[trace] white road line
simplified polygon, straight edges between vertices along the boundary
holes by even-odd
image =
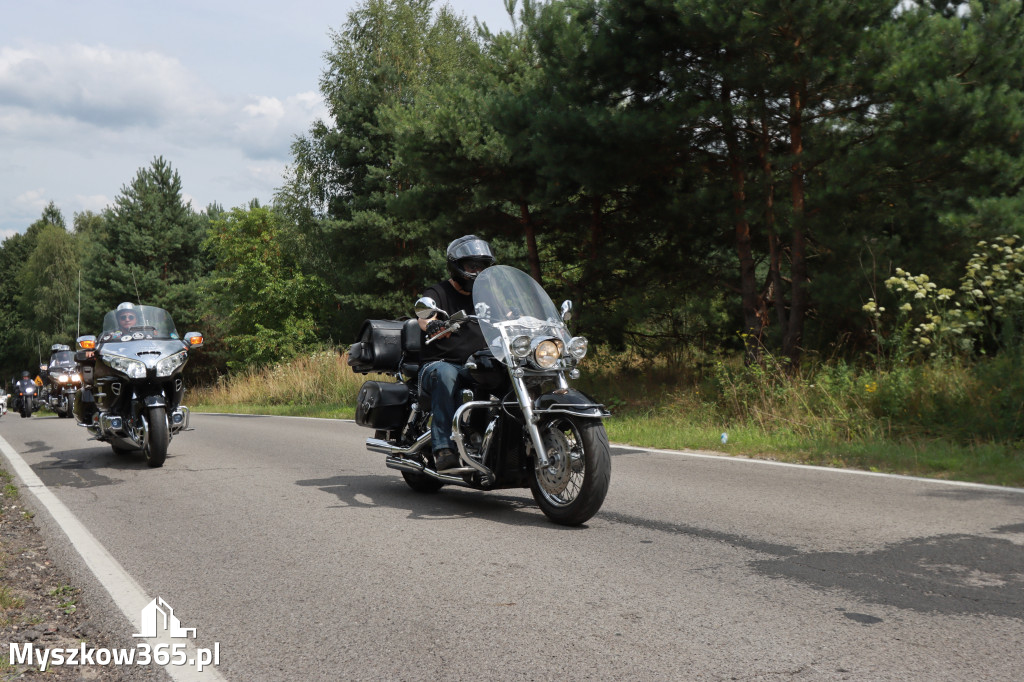
[[[42,481],[20,455],[4,438],[0,437],[0,449],[25,488],[30,491],[64,532],[89,569],[111,597],[115,604],[133,627],[140,617],[142,610],[153,600],[134,579]],[[206,681],[220,681],[224,679],[215,668],[208,667],[200,673],[190,666],[165,665],[165,669],[171,678],[177,682]],[[160,644],[182,644],[167,637],[139,638],[139,642],[148,642],[153,648]],[[186,654],[189,660],[195,660],[197,655],[194,644],[186,642]]]
[[[914,481],[924,483],[952,486],[1020,494],[1024,494],[1024,488],[1020,488],[970,482],[869,471],[849,468],[841,468],[801,464],[754,458],[741,455],[729,455],[725,453],[709,453],[641,447],[623,443],[609,443],[612,447],[652,454],[665,454],[683,457],[702,459],[713,459],[717,461],[764,465],[800,469],[822,473],[869,476]]]

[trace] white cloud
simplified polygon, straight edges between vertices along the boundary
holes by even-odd
[[[41,212],[47,205],[48,201],[45,187],[26,191],[17,196],[14,201],[18,208],[27,211],[33,211],[37,210]]]
[[[234,139],[248,156],[257,159],[288,159],[291,142],[295,136],[305,133],[314,119],[326,116],[327,111],[319,92],[306,92],[290,96],[282,100],[276,97],[259,96],[242,108],[243,116],[239,116],[234,123]]]
[[[327,115],[320,94],[312,90],[292,95],[244,95],[214,89],[176,59],[151,51],[135,51],[78,44],[59,46],[33,44],[16,48],[0,46],[0,165],[0,229],[26,228],[52,199],[70,220],[71,214],[87,210],[99,211],[112,203],[111,197],[157,156],[163,156],[180,174],[194,208],[202,211],[211,201],[234,207],[255,198],[267,203],[281,182],[294,136],[305,133],[314,119]]]
[[[154,52],[136,52],[95,45],[74,44],[65,46],[34,45],[17,49],[6,47],[0,48],[0,99],[7,109],[30,111],[33,117],[55,117],[86,123],[93,126],[116,129],[132,126],[156,127],[175,116],[201,113],[203,99],[195,96],[199,85],[177,59]]]
[[[78,207],[75,212],[90,211],[98,213],[113,203],[113,200],[105,195],[75,195],[74,202]]]

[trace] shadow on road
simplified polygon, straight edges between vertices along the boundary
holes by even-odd
[[[338,475],[327,478],[296,481],[297,485],[317,488],[336,497],[342,504],[337,506],[370,508],[383,507],[406,510],[410,520],[436,520],[440,518],[475,518],[517,526],[532,525],[569,531],[585,529],[586,525],[575,528],[558,526],[548,521],[525,488],[521,497],[505,491],[478,491],[451,486],[446,486],[436,493],[417,493],[408,488],[400,477],[387,475]]]
[[[980,536],[955,534],[912,539],[871,552],[846,553],[832,552],[797,554],[785,558],[751,562],[755,570],[770,577],[796,580],[819,588],[845,590],[868,602],[917,611],[946,614],[985,615],[1024,619],[1024,528],[1024,524],[993,529],[991,535]]]
[[[128,470],[144,470],[149,468],[142,450],[123,454],[115,454],[109,445],[101,445],[71,450],[54,450],[42,440],[25,443],[32,448],[21,452],[25,453],[49,451],[46,461],[32,464],[31,468],[47,487],[66,487],[85,488],[119,483],[123,480],[107,475],[113,471]],[[174,456],[168,454],[168,461]]]

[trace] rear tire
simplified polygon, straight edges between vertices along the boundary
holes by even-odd
[[[550,520],[561,525],[576,526],[584,523],[597,513],[603,503],[610,484],[611,464],[608,437],[601,421],[570,416],[557,416],[541,422],[538,426],[547,451],[549,466],[540,468],[534,459],[530,480],[531,491],[537,504]]]
[[[428,475],[404,471],[401,471],[402,476],[409,487],[413,490],[419,493],[432,493],[436,492],[442,488],[444,484],[440,481]]]
[[[148,436],[145,451],[148,465],[153,468],[160,467],[164,464],[169,444],[169,431],[166,410],[163,406],[151,407],[148,411]]]

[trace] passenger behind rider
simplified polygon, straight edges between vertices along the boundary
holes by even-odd
[[[477,321],[472,320],[462,324],[458,332],[446,334],[423,347],[419,386],[421,399],[429,401],[432,414],[431,441],[436,470],[441,471],[458,467],[460,462],[452,438],[452,421],[461,391],[475,385],[464,365],[473,353],[487,346]],[[467,235],[450,242],[446,252],[446,261],[450,278],[428,288],[422,295],[434,300],[439,309],[450,315],[462,309],[467,314],[474,314],[472,290],[477,275],[496,261],[488,242],[474,235]],[[444,327],[444,321],[436,317],[418,321],[428,339]]]

